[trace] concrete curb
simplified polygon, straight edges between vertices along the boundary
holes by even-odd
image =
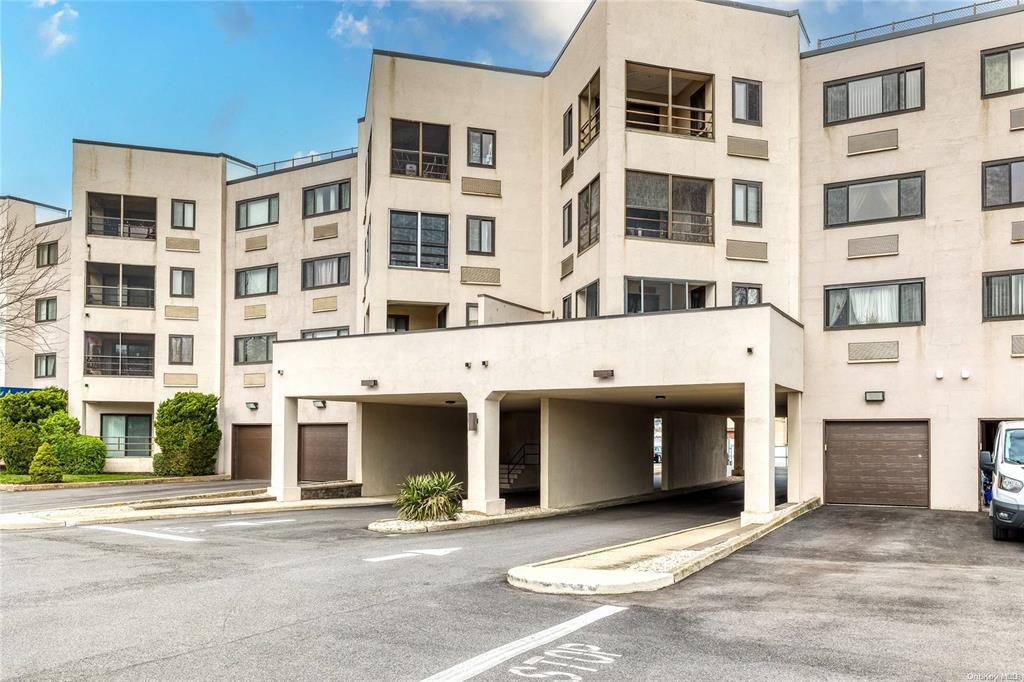
[[[538,593],[587,595],[608,594],[622,594],[657,590],[676,583],[762,537],[773,530],[820,506],[820,499],[815,498],[798,504],[786,505],[767,523],[749,525],[684,550],[694,554],[671,571],[650,571],[633,568],[611,569],[597,569],[558,567],[558,563],[582,556],[587,556],[656,539],[651,538],[513,568],[508,571],[507,582],[517,588]]]
[[[227,474],[220,474],[208,476],[169,477],[118,480],[38,484],[0,484],[0,492],[23,492],[60,489],[102,487],[159,484],[166,483],[193,482],[210,482],[231,480],[231,476]]]

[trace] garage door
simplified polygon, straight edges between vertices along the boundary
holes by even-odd
[[[929,503],[929,443],[927,422],[825,422],[825,497],[827,503],[871,504],[927,507]]]
[[[334,481],[347,479],[347,453],[348,437],[346,424],[299,425],[299,480],[304,481]]]
[[[267,425],[234,425],[233,430],[232,463],[232,477],[236,479],[256,479],[269,480],[271,471],[271,427]]]

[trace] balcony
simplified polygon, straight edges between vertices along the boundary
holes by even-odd
[[[709,245],[714,243],[713,180],[631,171],[626,172],[626,236]]]
[[[101,263],[87,263],[86,282],[86,305],[97,306],[155,309],[155,292],[154,267]]]
[[[85,349],[84,374],[88,376],[146,377],[154,377],[154,334],[138,334],[98,332],[85,332]]]
[[[448,181],[449,177],[450,159],[450,126],[395,119],[391,124],[391,175],[414,177]]]
[[[585,88],[580,92],[578,99],[579,123],[579,133],[578,147],[581,154],[590,146],[600,133],[600,72],[598,71],[587,84]]]
[[[626,127],[631,129],[714,140],[713,88],[713,76],[674,69],[627,63],[627,86],[625,102]]]
[[[156,198],[94,193],[88,193],[87,234],[92,235],[144,240],[156,240]]]
[[[101,439],[107,447],[107,457],[149,457],[152,453],[153,438],[149,436],[102,436]]]

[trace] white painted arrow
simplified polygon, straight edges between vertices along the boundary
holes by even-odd
[[[423,555],[436,556],[444,556],[461,549],[461,547],[452,547],[448,548],[440,548],[432,549],[412,550],[403,553],[378,557],[364,559],[364,561],[371,562],[376,562],[389,561],[398,559],[411,558]]]
[[[419,550],[409,550],[413,553],[435,556],[444,556],[461,549],[461,547],[452,547],[448,548],[427,549]]]

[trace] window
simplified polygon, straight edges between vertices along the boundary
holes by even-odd
[[[95,376],[150,377],[154,376],[154,360],[155,338],[153,334],[143,334],[96,332],[86,331],[84,335],[84,375]]]
[[[95,193],[87,193],[87,234],[92,235],[150,240],[156,240],[157,198]]]
[[[326,257],[302,260],[302,289],[312,289],[349,284],[350,270],[350,254],[339,254]]]
[[[825,329],[834,329],[863,326],[921,325],[924,320],[924,280],[888,282],[859,285],[825,287]]]
[[[263,334],[259,335],[239,336],[235,337],[235,349],[234,360],[235,364],[263,364],[272,362],[272,349],[273,343],[276,339],[276,334]]]
[[[107,457],[143,456],[148,457],[151,453],[151,415],[129,414],[102,414],[101,419],[101,438],[107,447]]]
[[[303,217],[305,218],[333,213],[350,209],[350,182],[346,180],[304,189],[303,193]]]
[[[585,318],[590,318],[598,317],[600,313],[599,298],[599,281],[595,281],[590,284],[580,289],[576,293],[577,302],[576,305],[577,316],[583,310]]]
[[[600,194],[599,177],[597,177],[578,194],[578,254],[582,252],[600,240]]]
[[[34,358],[34,374],[35,378],[51,378],[56,376],[56,353],[47,353],[45,354],[36,354]]]
[[[278,290],[278,265],[272,265],[236,270],[235,298],[272,294],[276,294]]]
[[[645,278],[626,278],[626,314],[635,314],[675,310],[700,309],[708,307],[709,301],[713,308],[714,296],[714,284],[710,282],[693,282],[689,281]]]
[[[1024,318],[1024,270],[1021,271],[990,273],[984,275],[984,312],[983,319],[987,320],[1000,319],[1017,319]]]
[[[825,124],[830,125],[861,119],[895,114],[924,108],[924,65],[916,65],[824,84],[825,100]]]
[[[562,300],[562,319],[572,319],[572,295],[566,295]]]
[[[626,171],[626,236],[706,244],[712,244],[714,239],[713,200],[713,180],[631,171]]]
[[[733,78],[733,122],[760,125],[762,122],[761,94],[762,84],[758,81]]]
[[[445,180],[449,180],[449,126],[393,119],[391,123],[391,174],[397,175]]]
[[[155,267],[148,266],[87,262],[86,267],[86,293],[85,304],[91,306],[104,306],[154,309],[155,305]]]
[[[562,234],[563,246],[568,245],[572,239],[572,203],[571,200],[562,207]]]
[[[761,189],[762,185],[760,182],[736,180],[733,184],[733,224],[740,225],[761,226]]]
[[[1024,205],[1024,157],[1020,158],[989,162],[983,164],[983,209],[1002,208]]]
[[[35,306],[35,322],[42,322],[55,321],[57,318],[57,300],[54,296],[50,298],[37,299]]]
[[[692,72],[678,69],[626,62],[625,124],[627,129],[712,139],[714,135],[713,103],[714,79],[712,75]]]
[[[347,336],[349,335],[349,328],[346,326],[339,327],[325,328],[309,330],[302,330],[301,335],[301,339],[309,339],[332,338]]]
[[[982,93],[984,97],[1004,95],[1024,91],[1024,44],[1018,44],[982,52]]]
[[[467,216],[467,254],[484,255],[494,256],[495,251],[495,227],[493,218],[476,216]]]
[[[466,303],[466,327],[479,326],[479,304],[473,303]]]
[[[40,244],[36,246],[36,267],[44,267],[56,265],[59,259],[58,248],[58,242],[54,241]]]
[[[193,269],[171,268],[170,273],[170,295],[173,297],[194,297],[194,281],[195,273]]]
[[[189,335],[169,335],[169,364],[189,365],[193,364],[193,336]]]
[[[733,284],[732,291],[732,305],[737,306],[756,305],[762,302],[762,298],[761,294],[762,290],[761,285],[757,284]]]
[[[924,216],[924,196],[925,176],[922,172],[884,178],[875,178],[847,183],[825,184],[825,227],[841,227],[850,225],[919,218]]]
[[[278,195],[264,197],[236,202],[236,230],[248,229],[278,223],[279,199]]]
[[[573,110],[571,105],[563,114],[562,121],[562,144],[563,154],[571,149],[572,145],[573,131],[573,126],[572,122],[573,116]]]
[[[494,168],[496,164],[496,135],[494,131],[469,128],[468,133],[468,165],[481,167]]]
[[[446,269],[448,265],[448,215],[443,215],[401,211],[390,211],[390,266],[431,269]]]
[[[400,332],[405,332],[409,331],[409,315],[388,315],[386,320],[387,328],[387,332],[391,333]]]
[[[581,155],[597,137],[600,131],[600,71],[598,70],[579,95],[579,139],[578,148]]]
[[[182,229],[195,230],[195,201],[171,199],[171,227],[174,229]]]

